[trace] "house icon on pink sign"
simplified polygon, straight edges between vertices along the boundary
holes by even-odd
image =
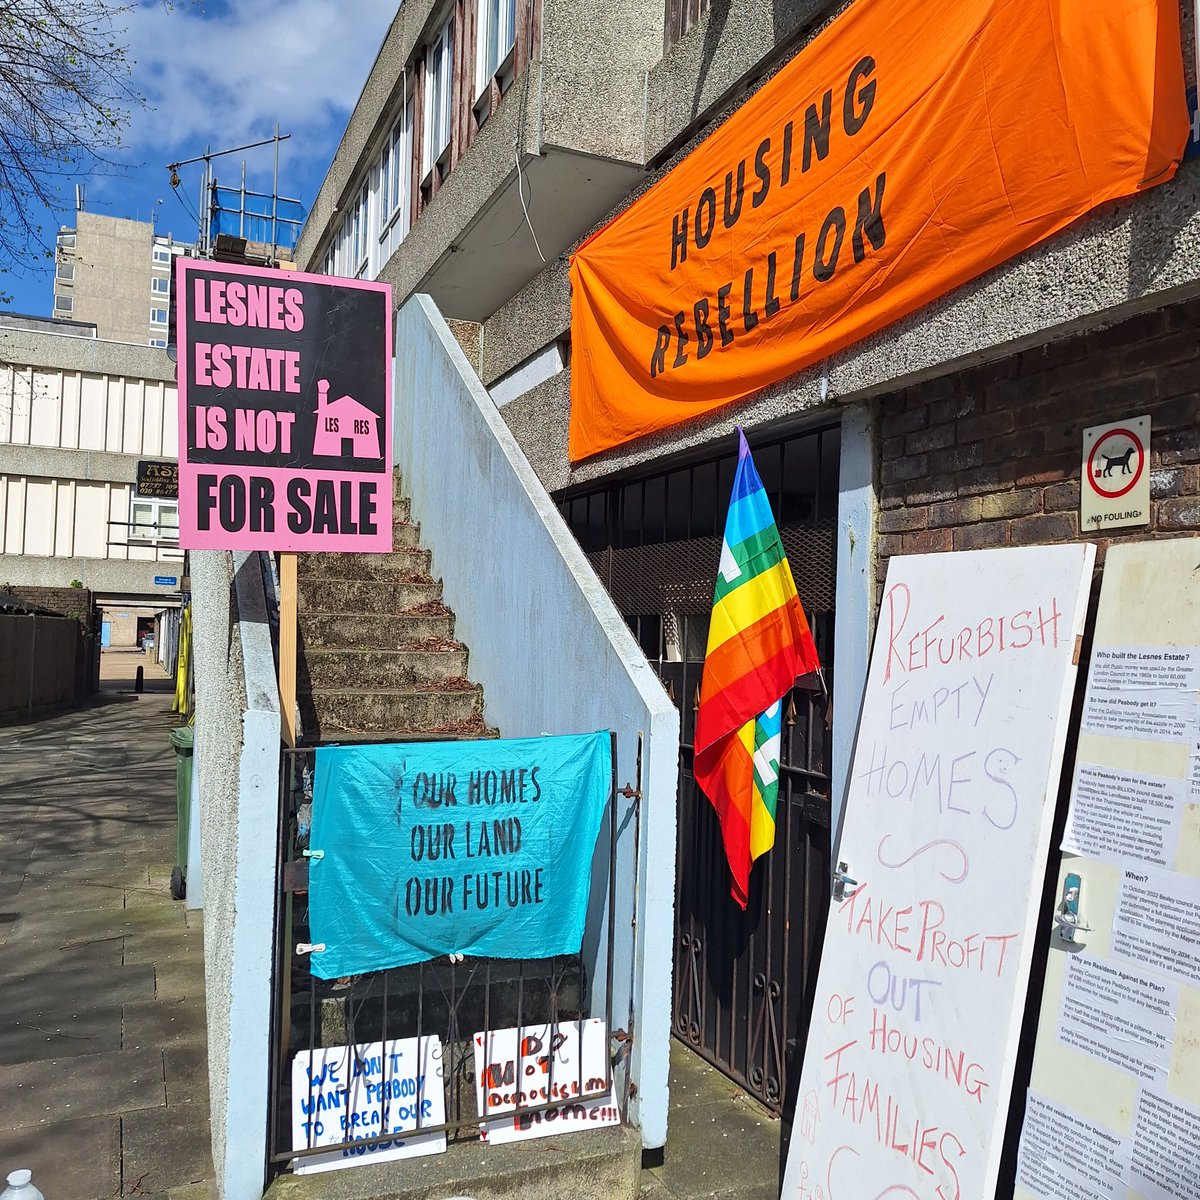
[[[318,388],[317,422],[313,448],[314,455],[362,458],[381,458],[377,415],[349,395],[344,395],[332,402],[328,400],[329,380],[319,380]]]

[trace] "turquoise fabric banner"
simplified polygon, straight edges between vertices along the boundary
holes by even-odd
[[[330,979],[416,963],[452,953],[509,958],[534,958],[578,952],[582,941],[595,843],[612,786],[611,734],[602,732],[586,735],[522,739],[318,747],[316,754],[311,848],[324,856],[310,861],[310,940],[326,948],[312,953],[312,975]]]

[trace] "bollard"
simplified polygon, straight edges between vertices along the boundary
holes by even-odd
[[[144,669],[142,665],[138,665],[136,669],[136,673],[134,685],[134,689],[135,693],[142,693],[144,689]]]

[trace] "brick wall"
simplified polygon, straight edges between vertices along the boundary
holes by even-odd
[[[33,608],[60,615],[73,617],[80,622],[85,635],[90,636],[92,631],[91,618],[93,599],[91,591],[85,588],[67,588],[20,586],[8,586],[5,590]]]
[[[90,589],[23,586],[10,586],[4,589],[32,608],[45,612],[73,618],[78,622],[79,632],[74,673],[74,703],[82,703],[85,697],[98,689],[95,627],[93,623],[94,599]]]
[[[881,401],[878,564],[880,581],[892,554],[1067,542],[1079,538],[1079,497],[1083,428],[1148,412],[1152,419],[1150,456],[1151,526],[1086,536],[1098,545],[1098,566],[1110,542],[1200,532],[1200,299],[1138,316],[1107,329],[1057,342],[886,397]]]

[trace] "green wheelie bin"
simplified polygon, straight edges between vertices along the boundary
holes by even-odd
[[[177,861],[172,871],[170,886],[172,898],[179,900],[186,896],[186,879],[188,856],[194,744],[194,728],[189,725],[182,725],[170,731],[169,737],[176,754],[177,811]]]

